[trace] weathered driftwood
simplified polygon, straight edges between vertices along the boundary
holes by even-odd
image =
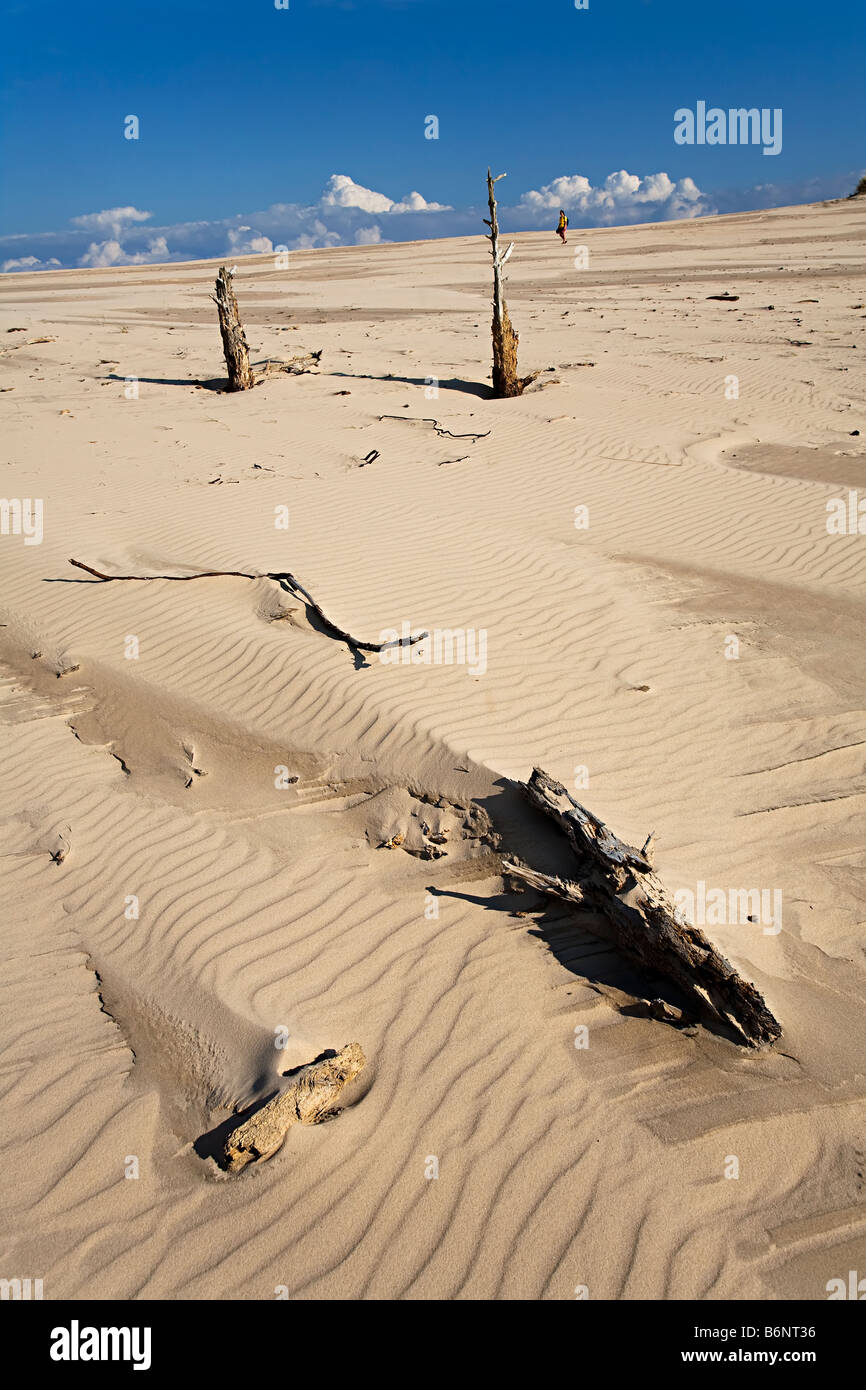
[[[218,309],[219,322],[229,380],[229,391],[250,390],[254,384],[254,377],[249,358],[249,351],[239,313],[236,297],[232,286],[231,277],[225,266],[221,266],[215,284],[215,293],[213,297]]]
[[[502,863],[502,869],[507,876],[518,879],[528,887],[533,888],[542,893],[559,898],[576,907],[588,907],[586,896],[578,884],[558,877],[547,875],[523,865],[516,861],[504,859]]]
[[[618,945],[643,966],[670,979],[706,1013],[707,1008],[741,1034],[753,1046],[775,1041],[782,1031],[757,988],[741,976],[698,927],[685,923],[653,869],[649,840],[642,851],[624,843],[545,772],[537,768],[521,789],[532,805],[553,819],[568,839],[575,854],[577,883],[545,875],[508,861],[503,866],[505,872],[539,890],[572,904],[602,912],[612,925]]]
[[[323,349],[319,349],[308,353],[299,354],[289,359],[266,359],[255,364],[254,384],[258,385],[269,378],[272,373],[303,374],[310,372],[319,367]]]
[[[4,352],[15,350],[28,346],[49,343],[57,341],[56,337],[41,336],[33,339],[23,341],[16,343],[4,345],[0,350]],[[8,329],[7,332],[20,331],[26,330]]]
[[[330,1058],[324,1058],[300,1069],[290,1080],[289,1085],[252,1116],[229,1133],[224,1145],[224,1160],[226,1169],[231,1172],[241,1171],[250,1162],[268,1159],[279,1150],[290,1127],[295,1123],[314,1124],[322,1119],[344,1087],[360,1073],[367,1061],[359,1043],[350,1043]]]
[[[330,635],[344,641],[353,650],[378,653],[399,646],[413,646],[430,635],[426,630],[408,637],[385,642],[367,642],[354,638],[351,634],[337,626],[326,614],[301,583],[290,572],[263,572],[213,571],[199,572],[183,575],[109,575],[72,558],[68,563],[104,582],[115,581],[137,581],[165,580],[181,582],[212,577],[241,577],[249,579],[266,578],[279,583],[285,591],[302,598],[319,619]]]
[[[491,229],[489,236],[493,265],[494,294],[492,328],[493,358],[492,380],[494,398],[518,397],[539,373],[522,378],[518,376],[517,352],[519,337],[512,327],[504,297],[504,266],[513,250],[513,242],[504,253],[500,253],[497,208],[494,191],[494,183],[507,176],[503,173],[494,179],[489,168],[487,178],[490,219],[482,219]]]

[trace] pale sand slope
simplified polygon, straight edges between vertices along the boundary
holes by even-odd
[[[517,237],[507,290],[525,369],[556,367],[553,383],[510,402],[489,402],[489,251],[482,238],[293,254],[287,271],[267,257],[241,261],[235,284],[256,356],[323,347],[322,370],[233,396],[211,389],[224,373],[211,291],[216,263],[3,277],[1,342],[5,496],[44,498],[44,544],[2,535],[3,782],[2,1159],[7,1199],[0,1276],[43,1277],[46,1298],[220,1297],[445,1298],[635,1298],[824,1298],[827,1280],[866,1268],[866,1091],[864,614],[866,535],[828,536],[826,502],[865,482],[863,203],[844,203],[657,226]],[[706,928],[784,1022],[782,1043],[756,1056],[701,1028],[690,1035],[619,1011],[660,988],[535,895],[504,895],[494,860],[470,865],[459,817],[409,795],[481,800],[523,849],[527,828],[503,779],[525,778],[535,762],[573,786],[576,765],[589,769],[581,798],[632,843],[656,830],[658,868],[667,886],[781,889],[782,933],[745,923]],[[280,1156],[230,1180],[191,1147],[219,1119],[270,1090],[278,1073],[354,1039],[370,1059],[335,1123],[293,1129]],[[385,627],[486,629],[487,672],[456,665],[362,665],[268,579],[99,584],[67,566],[69,555],[118,572],[293,571],[340,626],[374,641]],[[376,846],[402,828],[412,849],[442,820],[450,854],[435,861]],[[566,867],[554,837],[538,836],[541,860]],[[426,416],[478,441],[437,435]],[[124,399],[126,376],[140,377],[139,400]],[[278,765],[300,780],[276,790]]]

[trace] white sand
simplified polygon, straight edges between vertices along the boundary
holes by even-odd
[[[233,396],[193,385],[223,378],[210,263],[2,276],[3,496],[44,499],[44,543],[0,535],[2,858],[3,1276],[43,1277],[46,1298],[272,1298],[278,1285],[299,1298],[571,1298],[580,1284],[595,1298],[824,1298],[827,1279],[866,1269],[864,928],[866,535],[828,535],[826,501],[865,484],[863,204],[854,202],[625,229],[516,236],[507,293],[525,370],[556,367],[519,401],[489,402],[489,254],[482,238],[294,254],[286,272],[264,256],[240,261],[235,284],[254,358],[324,347],[321,370]],[[632,843],[657,831],[657,867],[667,886],[781,889],[784,929],[711,924],[705,930],[764,994],[786,1030],[771,1052],[751,1054],[701,1028],[691,1034],[619,1012],[651,987],[565,914],[510,896],[454,814],[417,799],[481,800],[494,815],[535,762],[573,786],[576,765],[589,769],[580,798]],[[230,1179],[191,1148],[210,1127],[272,1087],[277,1073],[355,1039],[370,1060],[334,1123],[292,1130],[279,1156]],[[385,628],[485,630],[487,666],[357,663],[268,579],[99,584],[67,566],[69,556],[118,573],[291,570],[341,626],[374,641]],[[445,858],[422,860],[421,821],[450,832]],[[436,435],[430,415],[455,434],[491,432],[477,441]],[[275,767],[300,779],[278,791]]]

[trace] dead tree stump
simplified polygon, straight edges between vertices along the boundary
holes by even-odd
[[[255,383],[249,360],[249,351],[240,317],[236,298],[231,281],[231,277],[225,266],[221,266],[216,280],[214,300],[217,306],[224,353],[228,372],[230,392],[251,389]]]
[[[518,397],[537,374],[521,379],[518,375],[517,352],[519,339],[511,324],[504,296],[503,285],[504,281],[503,268],[513,249],[513,242],[503,254],[499,248],[499,233],[494,184],[506,175],[499,175],[494,180],[488,168],[487,182],[490,219],[483,219],[491,229],[489,237],[493,262],[494,291],[492,328],[493,362],[492,377],[494,398]]]

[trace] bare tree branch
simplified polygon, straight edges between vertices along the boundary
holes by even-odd
[[[377,653],[400,646],[413,646],[430,635],[426,631],[396,641],[375,643],[356,639],[351,634],[337,626],[325,613],[302,584],[290,572],[269,572],[207,571],[184,575],[121,575],[104,573],[75,559],[70,559],[69,564],[90,574],[102,582],[119,581],[129,581],[142,582],[156,580],[181,582],[212,577],[240,577],[248,579],[268,579],[280,584],[282,588],[296,596],[301,597],[317,616],[331,635],[345,642],[352,650]]]

